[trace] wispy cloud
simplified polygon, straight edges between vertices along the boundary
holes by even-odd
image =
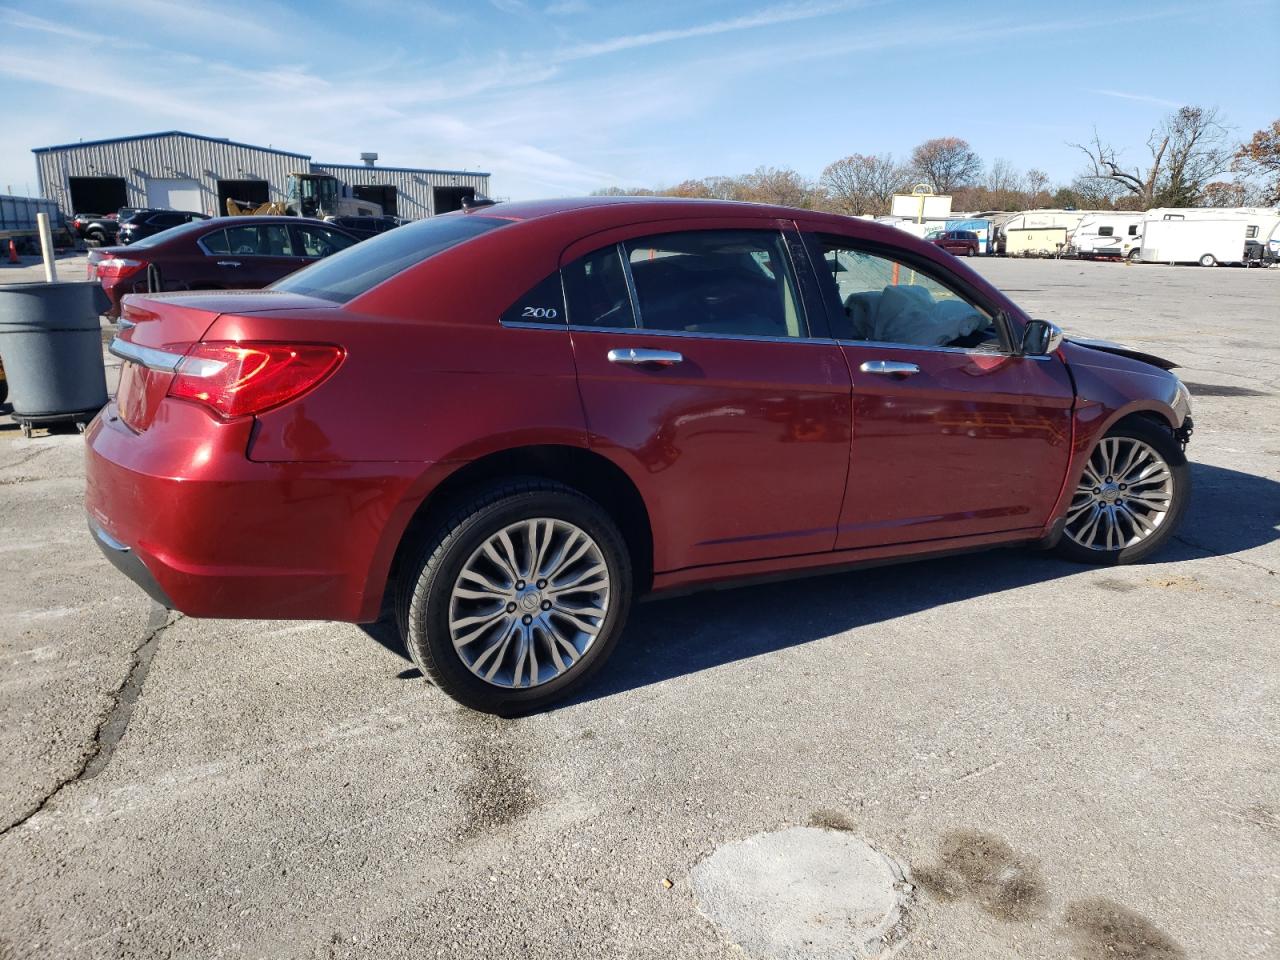
[[[823,3],[794,3],[771,7],[742,16],[685,27],[620,36],[601,41],[585,43],[563,49],[555,55],[557,60],[566,61],[595,57],[632,49],[771,26],[823,17],[864,5],[856,0],[845,0],[845,2]]]
[[[1090,89],[1090,93],[1108,97],[1132,101],[1148,103],[1174,108],[1184,106],[1181,102],[1153,96],[1105,89]]]

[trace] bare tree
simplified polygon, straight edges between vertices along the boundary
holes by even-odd
[[[955,137],[934,138],[918,145],[912,152],[912,165],[915,173],[931,184],[936,193],[947,193],[958,187],[967,185],[978,178],[982,167],[981,160],[965,140]]]
[[[733,198],[794,207],[811,208],[813,199],[813,186],[792,169],[761,166],[752,173],[739,178],[738,184],[741,195]]]
[[[1263,188],[1259,192],[1263,194],[1263,203],[1280,203],[1280,119],[1276,119],[1269,127],[1256,131],[1248,142],[1241,144],[1234,155],[1232,169],[1245,174],[1260,177],[1263,181]]]
[[[1097,182],[1110,181],[1135,197],[1141,210],[1156,206],[1187,206],[1199,202],[1205,186],[1215,177],[1228,169],[1232,153],[1226,146],[1227,129],[1215,108],[1184,106],[1169,116],[1149,134],[1147,144],[1151,157],[1150,165],[1126,168],[1121,164],[1119,150],[1103,141],[1095,128],[1093,139],[1087,144],[1069,144],[1084,152],[1090,165],[1079,179]]]
[[[905,189],[910,183],[910,170],[897,163],[889,153],[877,155],[853,154],[831,163],[822,172],[818,183],[825,195],[826,205],[837,212],[849,215],[888,214],[893,194]]]

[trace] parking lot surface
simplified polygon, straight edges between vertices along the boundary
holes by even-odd
[[[902,868],[911,885],[898,929],[882,946],[899,957],[1275,957],[1280,950],[1280,723],[1280,543],[1280,353],[1276,332],[1280,271],[980,259],[974,265],[1033,313],[1078,334],[1121,341],[1177,361],[1195,399],[1194,500],[1176,542],[1149,564],[1103,570],[1008,550],[640,604],[613,660],[575,703],[515,722],[468,713],[423,682],[386,626],[191,620],[161,611],[99,556],[84,527],[80,437],[0,431],[0,658],[0,957],[740,957],[730,935],[700,914],[690,872],[724,845],[798,825],[853,832]]]

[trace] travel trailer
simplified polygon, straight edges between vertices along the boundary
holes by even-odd
[[[1004,255],[1012,257],[1060,257],[1067,248],[1069,234],[1067,228],[1062,226],[1040,226],[1023,228],[1005,229],[1003,236]]]
[[[1244,218],[1208,219],[1191,217],[1182,219],[1149,219],[1144,222],[1139,259],[1145,262],[1174,264],[1195,263],[1208,267],[1220,264],[1234,264],[1246,262],[1249,224]]]
[[[996,238],[997,252],[1006,255],[1028,255],[1025,250],[1009,249],[1009,236],[1011,232],[1049,229],[1053,230],[1060,229],[1064,232],[1064,243],[1086,215],[1106,211],[1082,211],[1058,209],[1043,209],[1016,213],[999,226]],[[1024,235],[1021,242],[1014,245],[1018,246],[1028,241]],[[1036,238],[1035,243],[1041,242]]]
[[[1087,213],[1080,221],[1071,237],[1070,248],[1072,253],[1083,258],[1102,257],[1126,257],[1132,248],[1140,245],[1144,214],[1136,212]]]

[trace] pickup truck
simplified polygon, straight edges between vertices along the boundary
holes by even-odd
[[[76,213],[69,222],[70,230],[76,238],[88,241],[94,241],[101,247],[115,242],[118,236],[119,226],[116,214],[103,215],[87,213]]]

